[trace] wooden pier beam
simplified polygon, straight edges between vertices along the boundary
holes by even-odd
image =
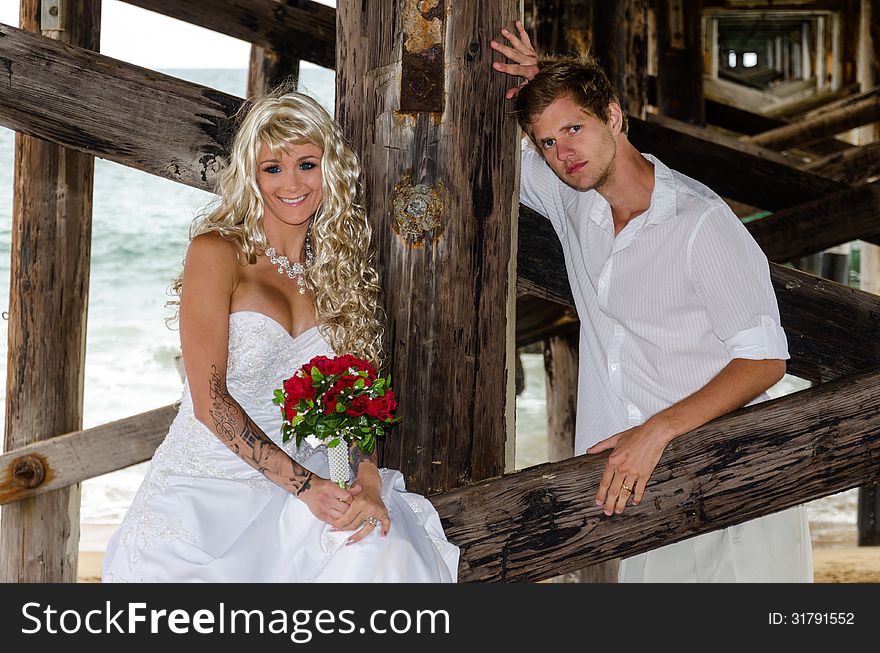
[[[873,370],[737,411],[709,423],[670,443],[651,477],[642,505],[627,507],[623,514],[605,518],[590,489],[598,487],[607,455],[583,456],[539,466],[432,497],[449,539],[461,547],[460,582],[529,582],[543,579],[617,557],[626,557],[707,532],[739,523],[845,489],[880,480],[880,393],[876,392],[880,371]]]
[[[854,147],[850,147],[843,151],[831,154],[807,165],[803,168],[839,182],[855,185],[860,184],[872,177],[880,177],[880,139],[863,145]]]
[[[858,239],[880,235],[880,180],[859,187],[845,190],[792,208],[784,209],[766,217],[746,223],[747,228],[770,260],[780,264]]]
[[[0,77],[0,124],[21,132],[203,190],[212,191],[232,132],[231,117],[241,105],[242,99],[213,89],[142,68],[79,48],[67,46],[13,27],[0,24],[0,55],[8,64],[7,74]],[[78,79],[83,92],[70,94],[70,79]],[[57,97],[64,101],[47,102],[46,97]]]
[[[337,117],[364,163],[365,207],[372,221],[377,266],[385,289],[396,289],[384,295],[390,370],[404,418],[383,448],[383,463],[403,470],[408,488],[422,492],[436,492],[502,473],[512,459],[514,343],[514,228],[519,154],[515,119],[502,100],[507,81],[491,71],[492,52],[488,41],[516,19],[516,3],[487,3],[476,0],[388,0],[368,5],[357,0],[342,0],[337,6]]]
[[[19,133],[15,141],[15,159],[6,398],[5,450],[14,449],[82,427],[85,348],[92,214],[94,157]],[[0,582],[72,582],[76,580],[79,538],[80,485],[76,484],[4,507],[0,529]],[[20,21],[23,29],[91,50],[99,50],[101,0],[53,3],[61,13],[41,15],[40,0],[20,0]],[[16,468],[15,483],[25,488],[45,480],[39,465],[22,463]]]
[[[43,495],[150,459],[167,434],[172,421],[178,413],[178,404],[173,404],[96,427],[48,437],[0,454],[0,505],[11,503]],[[21,482],[22,473],[27,474],[29,469],[42,478],[42,483]]]
[[[880,85],[859,95],[836,102],[834,108],[825,108],[795,122],[747,138],[746,141],[761,146],[779,150],[783,150],[793,147],[810,144],[856,127],[880,121]]]
[[[630,117],[629,139],[640,151],[655,154],[667,165],[702,182],[723,196],[767,210],[776,210],[793,206],[845,189],[847,185],[823,177],[815,173],[799,169],[777,152],[707,131],[698,127],[662,116],[651,116],[647,122]]]
[[[287,87],[296,88],[299,80],[300,60],[289,53],[258,45],[252,45],[249,59],[247,89],[247,97],[252,97],[264,95],[276,87],[283,84]]]
[[[176,0],[121,0],[127,3],[227,35],[296,58],[309,61],[330,69],[335,68],[335,41],[336,13],[333,8],[310,0],[300,0],[284,2],[273,0],[202,0],[197,2]]]

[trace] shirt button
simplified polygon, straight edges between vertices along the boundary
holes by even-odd
[[[618,367],[616,364],[612,364],[610,367],[610,368],[612,371],[616,371]]]

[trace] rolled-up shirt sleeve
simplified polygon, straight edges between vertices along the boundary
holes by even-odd
[[[701,217],[690,239],[688,249],[688,269],[696,292],[707,313],[715,334],[724,344],[731,358],[760,359],[789,359],[789,355],[786,336],[781,326],[777,301],[770,278],[768,260],[750,234],[735,215],[725,208],[711,210]]]

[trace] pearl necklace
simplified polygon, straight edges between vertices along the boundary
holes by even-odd
[[[278,266],[277,271],[291,279],[295,279],[299,287],[299,294],[305,294],[306,290],[306,282],[305,275],[308,269],[312,266],[314,258],[311,246],[310,238],[307,237],[304,245],[305,253],[305,263],[297,262],[291,263],[287,257],[282,255],[280,257],[274,247],[268,247],[265,252],[271,263]]]

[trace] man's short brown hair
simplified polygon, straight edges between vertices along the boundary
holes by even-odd
[[[608,105],[612,102],[621,104],[605,73],[594,58],[588,54],[580,56],[553,56],[542,59],[539,63],[539,72],[526,84],[520,90],[516,97],[515,108],[520,127],[534,140],[534,136],[531,125],[552,102],[563,97],[569,97],[579,106],[606,124],[609,118]],[[621,131],[626,134],[628,127],[626,115],[622,111],[623,120]]]

